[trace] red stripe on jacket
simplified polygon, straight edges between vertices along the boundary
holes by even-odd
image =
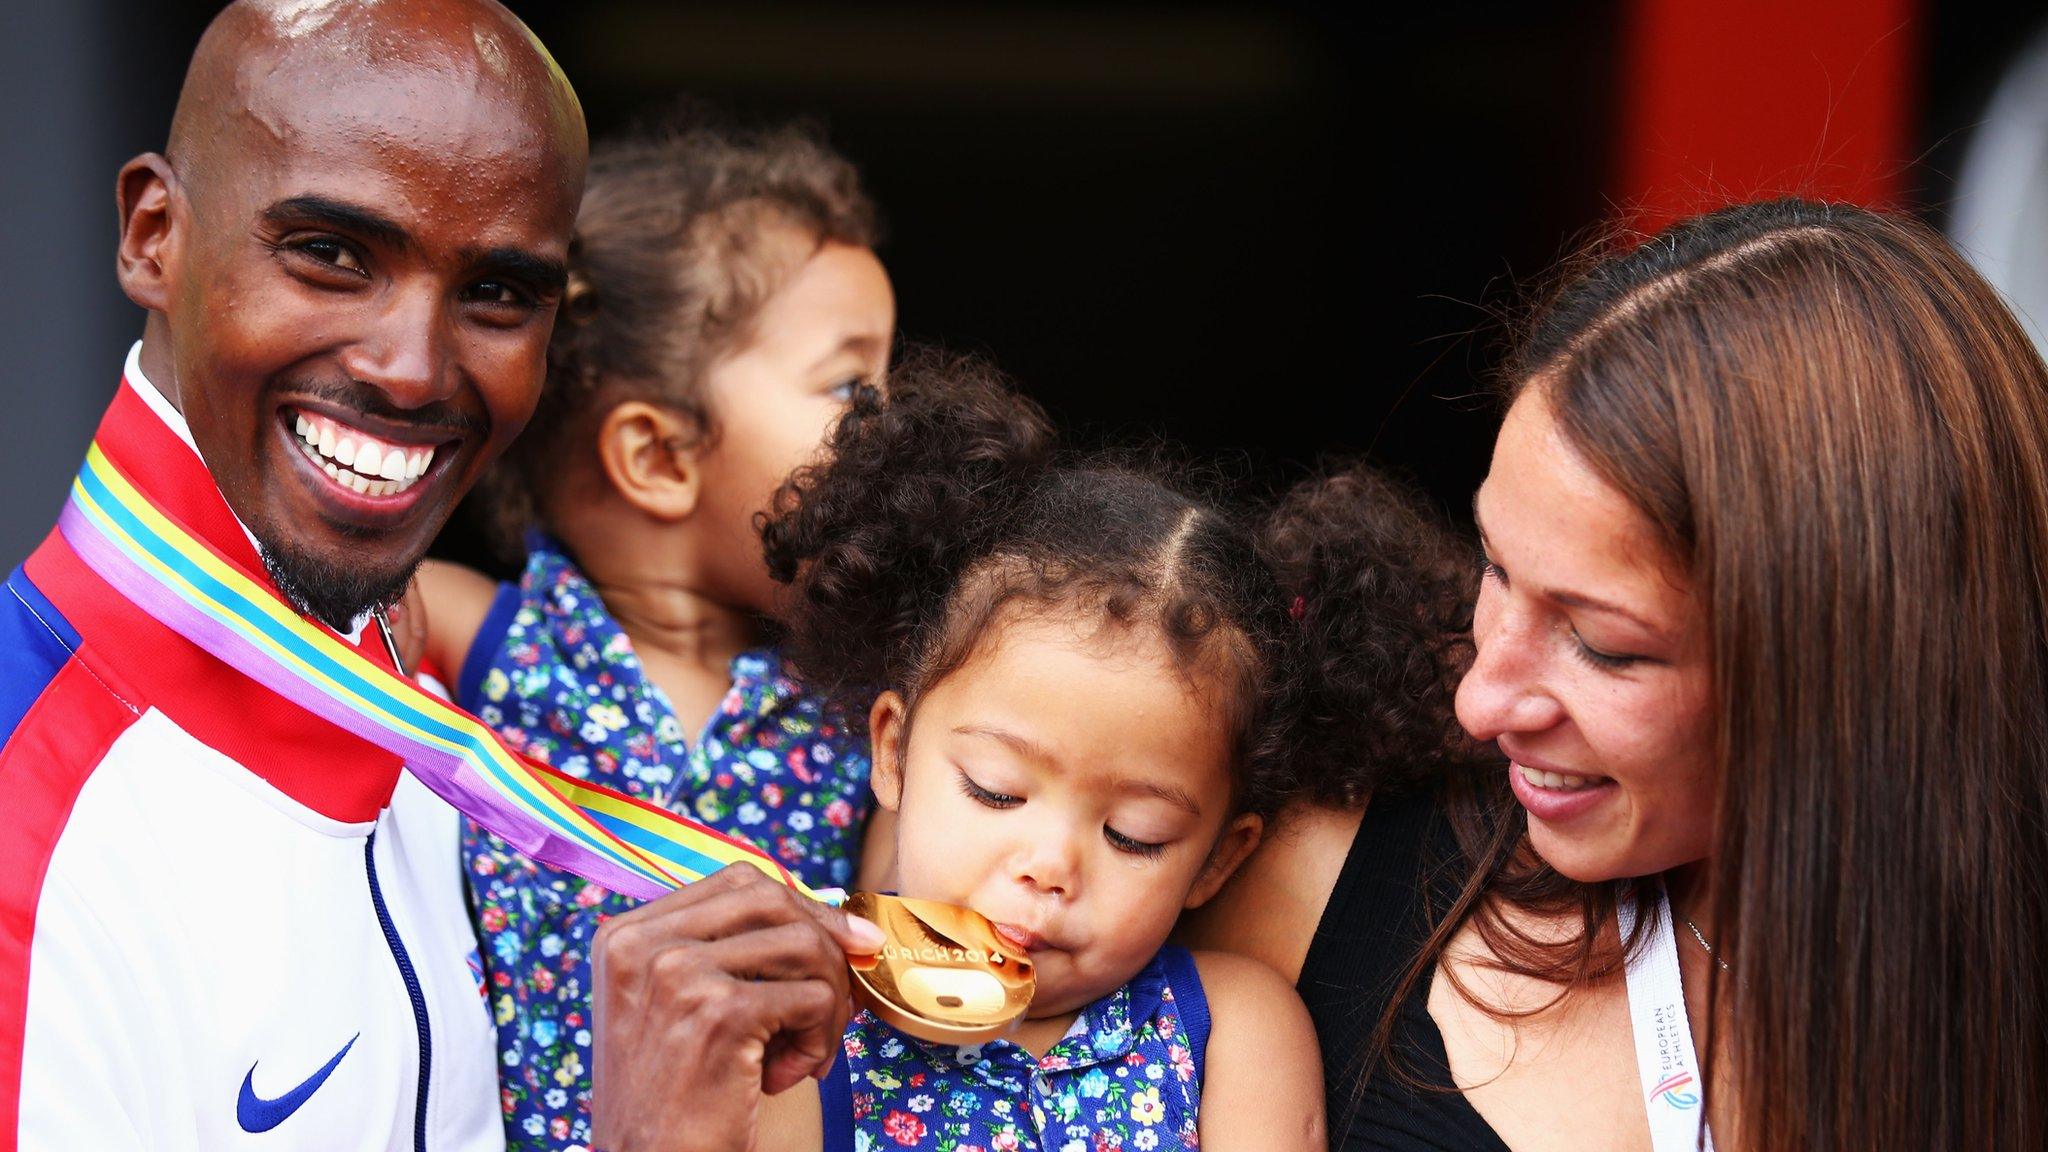
[[[0,752],[0,782],[8,797],[8,835],[0,838],[0,1039],[0,1144],[11,1150],[17,1141],[31,955],[37,910],[48,866],[81,789],[114,742],[140,715],[121,699],[129,694],[114,671],[77,652],[55,675]]]

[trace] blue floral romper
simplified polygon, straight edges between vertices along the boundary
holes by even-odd
[[[878,1152],[897,1148],[947,1152],[1087,1152],[1197,1148],[1202,1069],[1210,1022],[1207,1002],[1192,957],[1185,949],[1169,945],[1131,982],[1083,1009],[1064,1037],[1040,1058],[1003,1039],[971,1048],[934,1044],[901,1033],[863,1010],[848,1027],[841,1056],[821,1087],[826,1152]]]
[[[458,678],[457,701],[527,754],[568,773],[685,814],[769,851],[812,887],[843,887],[854,875],[869,804],[867,743],[832,718],[818,698],[805,695],[772,649],[745,653],[731,663],[733,685],[695,743],[689,745],[665,693],[647,678],[632,646],[586,579],[557,543],[535,535],[520,582],[503,584]],[[530,860],[491,834],[465,821],[462,862],[479,931],[486,992],[499,1036],[501,1100],[512,1150],[579,1149],[589,1142],[590,946],[599,924],[637,902]]]

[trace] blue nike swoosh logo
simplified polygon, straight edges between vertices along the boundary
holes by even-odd
[[[253,1089],[253,1075],[256,1067],[253,1063],[241,1085],[237,1101],[236,1116],[242,1130],[254,1134],[270,1131],[294,1114],[326,1081],[360,1036],[356,1035],[323,1066],[293,1089],[273,1099],[260,1098]]]

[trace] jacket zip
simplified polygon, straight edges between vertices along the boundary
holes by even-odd
[[[427,1152],[428,1091],[431,1065],[431,1034],[425,999],[416,973],[382,896],[374,860],[375,831],[372,831],[366,843],[365,858],[369,889],[381,928],[406,987],[416,1022],[419,1046],[419,1067],[414,1130],[414,1152]]]

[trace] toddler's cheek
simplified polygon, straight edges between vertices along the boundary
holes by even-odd
[[[1126,981],[1130,976],[1143,968],[1164,944],[1171,932],[1175,919],[1171,908],[1164,910],[1148,906],[1129,910],[1104,922],[1096,922],[1083,958],[1086,971],[1107,980],[1111,988]]]
[[[906,821],[899,829],[895,874],[897,895],[970,907],[975,906],[973,882],[978,872],[963,852],[945,842],[915,835],[916,830]]]

